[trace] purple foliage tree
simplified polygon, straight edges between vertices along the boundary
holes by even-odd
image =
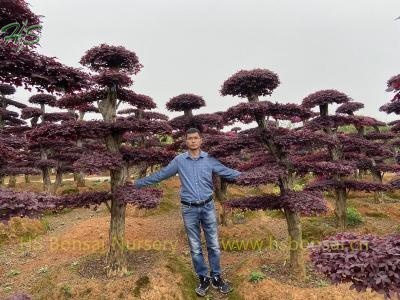
[[[390,102],[385,104],[378,109],[389,114],[393,113],[400,116],[400,74],[390,78],[387,82],[387,87],[386,91],[395,93],[394,97],[392,98]],[[398,136],[400,129],[400,120],[396,120],[388,123],[390,127],[390,132],[396,136],[391,140],[390,144],[393,148],[394,153],[396,162],[400,162],[398,151],[400,144],[400,140]],[[391,183],[392,187],[397,189],[400,188],[400,181],[398,178],[394,178]]]
[[[342,126],[352,125],[360,130],[368,125],[376,126],[385,124],[370,118],[360,117],[349,114],[343,114],[329,115],[328,110],[329,105],[334,103],[339,104],[348,103],[352,100],[345,94],[336,90],[322,90],[311,94],[303,99],[302,106],[309,109],[319,107],[319,115],[314,117],[305,124],[304,128],[317,133],[323,133],[331,138],[333,143],[329,144],[327,151],[313,157],[308,163],[315,174],[319,175],[317,179],[306,187],[307,190],[333,190],[335,194],[335,213],[338,227],[343,230],[347,225],[347,195],[349,190],[383,191],[388,189],[390,186],[378,183],[371,183],[348,179],[349,175],[353,174],[357,168],[357,164],[361,161],[370,159],[367,154],[371,156],[378,155],[377,152],[382,146],[374,142],[358,136],[350,136],[337,130]]]
[[[354,124],[358,134],[348,134],[347,145],[343,148],[345,159],[353,158],[357,166],[359,176],[363,171],[372,173],[373,182],[377,184],[374,193],[374,198],[377,203],[382,203],[386,197],[384,193],[387,187],[382,186],[383,182],[383,177],[386,172],[395,172],[400,170],[400,166],[394,161],[394,148],[391,143],[396,135],[392,132],[385,132],[381,130],[386,128],[386,124],[366,116],[357,116],[358,122]],[[364,107],[362,103],[352,101],[341,104],[336,110],[336,114],[341,114],[353,116],[354,112]],[[354,138],[358,139],[365,139],[364,145],[361,144],[355,145],[349,141]]]
[[[8,187],[16,187],[16,176],[20,174],[25,174],[26,177],[30,174],[38,174],[39,170],[34,167],[33,162],[28,150],[25,135],[25,131],[30,128],[24,124],[26,123],[19,118],[19,113],[8,109],[10,106],[24,110],[26,105],[10,99],[10,95],[15,94],[15,88],[7,84],[0,84],[0,139],[2,143],[17,150],[15,153],[16,155],[10,159],[4,160],[0,167],[0,173],[1,183],[3,184],[4,180],[4,176],[9,176],[9,180]]]
[[[302,278],[305,274],[305,269],[302,244],[302,232],[299,214],[309,215],[323,213],[328,209],[321,193],[309,191],[294,191],[294,182],[297,176],[308,172],[308,166],[296,164],[298,158],[311,149],[325,147],[326,141],[331,143],[330,138],[323,134],[318,135],[304,129],[298,130],[292,130],[280,126],[279,122],[291,120],[295,122],[305,120],[312,116],[312,112],[295,104],[282,104],[259,100],[260,96],[270,95],[280,82],[277,74],[266,69],[255,69],[253,70],[242,70],[233,75],[223,83],[221,90],[223,96],[230,95],[248,99],[248,103],[244,102],[230,108],[224,113],[225,122],[234,122],[239,121],[245,123],[256,122],[257,127],[240,131],[236,137],[231,137],[212,149],[211,153],[223,156],[230,156],[233,164],[238,164],[240,169],[246,172],[237,178],[237,184],[251,186],[262,184],[276,184],[279,188],[279,194],[267,194],[228,201],[227,206],[245,209],[283,209],[286,218],[290,240],[290,265],[293,272]],[[237,158],[247,157],[247,161],[241,164],[233,157],[235,153]]]
[[[133,84],[130,76],[139,72],[142,67],[135,53],[124,48],[102,44],[87,51],[80,61],[82,65],[97,73],[91,76],[95,84],[91,89],[76,93],[67,94],[58,100],[58,107],[73,109],[88,103],[97,103],[97,108],[103,117],[103,121],[82,121],[64,122],[62,127],[52,131],[51,135],[67,137],[71,140],[91,138],[101,139],[105,140],[105,149],[94,152],[85,152],[73,165],[75,169],[90,174],[108,170],[111,176],[111,217],[109,235],[109,247],[107,255],[107,273],[108,277],[124,275],[127,271],[126,251],[125,242],[125,212],[127,203],[135,204],[140,207],[150,208],[158,204],[162,193],[154,188],[136,190],[133,185],[127,182],[129,166],[140,161],[160,163],[161,160],[167,161],[166,157],[171,155],[156,149],[153,150],[133,147],[127,143],[126,134],[152,136],[158,134],[167,134],[171,132],[171,128],[166,121],[141,118],[131,118],[117,117],[117,109],[123,101],[138,109],[152,109],[157,106],[149,96],[138,94],[126,88]],[[158,151],[164,155],[154,155]]]
[[[41,108],[29,107],[22,109],[22,117],[25,119],[31,119],[32,129],[27,132],[27,137],[28,145],[33,155],[37,154],[38,158],[35,164],[37,168],[41,169],[43,180],[43,191],[48,192],[55,193],[59,184],[61,184],[62,174],[69,170],[66,167],[66,158],[71,151],[69,143],[63,139],[53,139],[49,140],[41,139],[41,133],[46,134],[47,131],[52,129],[52,124],[59,122],[77,118],[77,116],[68,112],[54,112],[52,113],[46,112],[46,106],[51,107],[56,107],[56,96],[41,93],[30,97],[28,101],[33,104],[38,104]],[[56,170],[56,183],[52,186],[50,175],[52,167]]]

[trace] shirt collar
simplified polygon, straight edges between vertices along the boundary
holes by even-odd
[[[203,157],[204,158],[207,154],[205,151],[201,150],[199,156],[199,157]],[[184,154],[184,158],[190,158],[189,151],[186,151]]]

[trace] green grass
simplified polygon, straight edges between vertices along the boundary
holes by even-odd
[[[314,242],[319,241],[325,237],[336,233],[337,230],[335,226],[335,219],[331,217],[310,217],[302,219],[302,237],[305,242]]]
[[[363,223],[363,219],[361,215],[358,210],[354,207],[348,207],[346,211],[347,221],[348,226],[355,226],[359,225]]]
[[[175,189],[167,186],[166,184],[162,183],[160,186],[163,190],[164,195],[158,207],[154,209],[151,209],[146,212],[146,216],[157,215],[162,215],[177,209],[179,205],[178,202],[180,202],[174,198],[178,197],[176,196]]]
[[[72,291],[71,287],[67,284],[63,284],[60,288],[60,290],[62,294],[65,298],[66,299],[68,299],[72,297]]]
[[[180,274],[184,280],[178,284],[184,296],[188,298],[185,299],[197,299],[197,295],[195,291],[195,288],[198,283],[198,281],[192,269],[190,262],[185,262],[181,257],[177,256],[167,255],[168,263],[166,266],[173,274]]]
[[[266,277],[265,274],[259,271],[253,271],[250,275],[249,277],[249,281],[255,283],[256,283],[262,280]]]
[[[285,215],[283,210],[266,210],[265,213],[267,216],[274,218],[285,219]]]

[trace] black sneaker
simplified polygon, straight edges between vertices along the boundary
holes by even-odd
[[[221,293],[226,294],[232,291],[233,289],[229,284],[222,279],[220,275],[217,275],[212,277],[211,283],[213,287],[213,288],[218,289]]]
[[[199,284],[195,290],[197,294],[197,295],[201,296],[205,296],[208,289],[209,289],[210,283],[210,279],[209,277],[205,277],[200,275],[199,278],[200,283]]]

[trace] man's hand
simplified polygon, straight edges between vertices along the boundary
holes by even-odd
[[[126,183],[134,185],[135,184],[135,180],[128,178],[126,179]]]

